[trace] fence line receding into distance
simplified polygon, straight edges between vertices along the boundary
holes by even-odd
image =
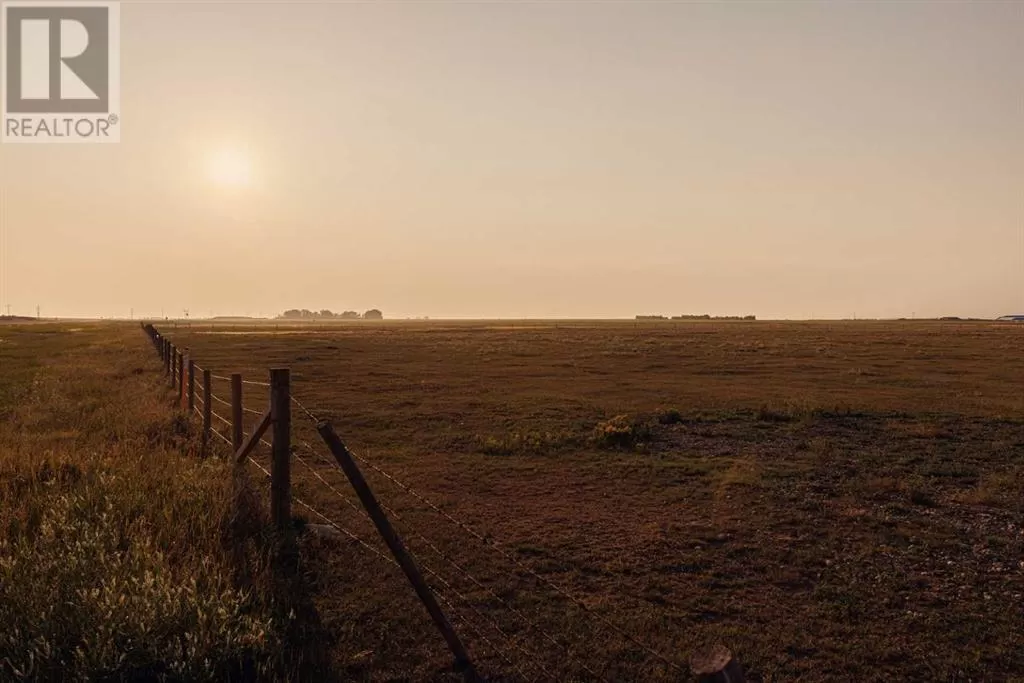
[[[556,675],[544,668],[535,644],[510,635],[462,594],[437,569],[420,561],[407,547],[390,519],[409,523],[391,507],[379,501],[360,470],[359,463],[389,480],[422,506],[530,576],[586,614],[596,626],[625,639],[647,657],[664,665],[666,677],[683,678],[688,671],[652,648],[525,563],[511,551],[456,517],[404,482],[346,446],[329,421],[320,419],[291,393],[289,369],[271,368],[268,382],[243,379],[242,374],[219,375],[199,365],[186,348],[180,348],[148,322],[141,324],[161,358],[168,385],[175,391],[175,401],[187,415],[196,414],[201,421],[201,452],[204,457],[214,453],[212,438],[228,447],[237,466],[252,463],[270,480],[272,522],[283,550],[293,544],[292,502],[378,558],[401,569],[454,657],[455,669],[468,681],[482,681],[466,648],[440,603],[499,658],[526,680],[558,680]],[[291,463],[294,458],[329,491],[370,521],[390,552],[390,557],[366,540],[292,493]],[[595,669],[596,662],[586,662],[564,642],[471,574],[466,567],[413,528],[406,531],[460,575],[517,618],[527,635],[533,632],[596,680],[609,680],[607,675]],[[293,443],[292,404],[314,425],[335,463],[307,442],[298,440],[304,451],[331,469],[343,472],[358,500],[358,504],[329,482],[303,458]],[[717,646],[692,655],[689,670],[701,681],[743,682],[738,663],[726,649]],[[268,390],[270,406],[262,413],[243,404],[243,385]],[[453,605],[446,591],[498,635],[504,650],[483,633],[487,630]],[[269,448],[272,457],[269,470],[252,457],[252,452],[261,444]],[[212,392],[212,379],[231,383],[230,401]],[[243,419],[246,414],[258,416],[251,433],[244,430]],[[227,408],[228,418],[212,409],[215,402]],[[512,648],[522,657],[518,664],[508,655]]]

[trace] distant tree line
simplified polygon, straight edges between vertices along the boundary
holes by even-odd
[[[319,311],[313,311],[306,309],[290,309],[285,311],[277,317],[280,319],[292,319],[311,320],[334,319],[357,320],[355,319],[374,320],[383,320],[383,313],[378,309],[370,309],[361,314],[356,311],[346,311],[339,313],[335,313],[326,308]]]
[[[679,315],[670,317],[662,315],[637,315],[635,320],[744,320],[749,321],[756,320],[756,316],[752,315],[740,316],[712,316],[708,314],[700,315]]]

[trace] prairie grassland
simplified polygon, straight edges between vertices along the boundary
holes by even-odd
[[[262,514],[248,482],[235,478],[223,460],[198,458],[195,428],[171,408],[156,365],[136,325],[0,325],[0,625],[0,680],[165,680],[246,679],[301,670],[284,656],[290,626],[266,569],[267,545]]]
[[[1024,594],[1024,353],[1024,326],[971,323],[436,323],[299,325],[158,325],[204,367],[265,382],[269,366],[291,367],[295,395],[317,415],[330,418],[353,450],[400,478],[511,552],[521,564],[567,590],[594,611],[679,665],[698,645],[720,641],[736,652],[753,680],[1008,680],[1024,678],[1021,601]],[[443,595],[481,671],[497,680],[593,680],[675,680],[686,676],[618,634],[370,470],[365,472],[417,557]],[[301,576],[313,591],[320,632],[338,677],[359,680],[450,680],[450,657],[398,570],[353,541],[303,538]],[[295,411],[294,494],[380,549],[368,522],[341,499],[354,498],[299,409]],[[138,393],[124,395],[156,421],[176,419],[167,390],[156,389],[156,403],[146,403],[156,361],[142,332],[99,325],[87,332],[112,362],[131,357],[121,372],[143,367]],[[205,477],[185,486],[177,450],[191,447],[187,437],[165,448],[175,473],[146,467],[138,486],[174,487],[146,500],[186,499],[226,478]],[[228,495],[218,490],[208,496],[209,514],[193,523],[202,538],[226,514]],[[18,354],[49,364],[67,341],[23,348]],[[74,439],[110,440],[105,425],[79,421]],[[246,406],[258,410],[266,406],[266,387],[246,384]],[[90,399],[71,394],[67,409],[81,411]],[[479,586],[434,552],[435,548],[473,575]],[[68,386],[82,369],[64,361]],[[57,439],[62,429],[51,423],[38,431]],[[223,558],[223,547],[212,542],[204,554]],[[184,458],[193,467],[219,467],[215,462]],[[19,430],[4,442],[30,444]],[[229,389],[218,379],[213,390],[226,398]],[[309,522],[322,521],[296,506]]]
[[[263,381],[270,366],[291,367],[295,394],[318,415],[330,417],[348,444],[515,553],[519,560],[676,663],[704,642],[724,642],[739,655],[752,679],[867,680],[1002,680],[1023,677],[1024,517],[1024,326],[978,323],[896,322],[774,323],[395,323],[376,324],[210,326],[202,323],[161,328],[206,366]],[[635,646],[410,498],[385,478],[366,472],[383,500],[402,516],[397,525],[422,563],[446,577],[457,623],[484,672],[506,678],[591,679],[583,664],[611,680],[679,680],[681,673]],[[441,678],[449,658],[399,573],[354,544],[322,551],[309,570],[337,669],[354,678]],[[349,491],[339,473],[300,446],[295,493],[369,541],[375,538],[367,523],[311,474],[307,463],[341,492]],[[493,591],[568,648],[567,654],[493,598]],[[483,591],[433,552],[424,539],[454,558],[487,588]],[[265,389],[246,386],[248,406],[265,407]],[[315,434],[296,412],[299,438],[318,446]]]

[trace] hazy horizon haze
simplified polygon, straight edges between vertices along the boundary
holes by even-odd
[[[753,315],[774,319],[967,316],[988,317],[1024,312],[1024,3],[581,3],[308,3],[122,2],[122,142],[114,145],[0,145],[0,313],[75,317],[182,316],[277,314],[288,308],[381,309],[388,318],[600,318],[655,314]]]

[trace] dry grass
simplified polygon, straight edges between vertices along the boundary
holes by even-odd
[[[288,624],[274,597],[277,593],[266,569],[267,544],[258,507],[243,505],[254,493],[221,459],[198,459],[194,428],[171,408],[137,328],[86,325],[76,332],[53,326],[0,327],[0,360],[3,366],[0,435],[0,624],[0,678],[43,680],[164,680],[245,679],[298,669],[283,654]]]
[[[721,641],[737,652],[753,680],[1005,680],[1024,677],[1019,608],[1024,590],[1021,469],[1024,464],[1024,358],[1020,353],[1024,326],[956,323],[709,323],[362,324],[162,327],[205,366],[265,381],[268,366],[291,366],[295,394],[315,411],[332,418],[346,442],[514,552],[521,562],[560,585],[649,646],[681,664],[698,644]],[[679,680],[681,674],[622,638],[417,503],[385,479],[367,472],[380,497],[403,517],[396,523],[423,564],[445,575],[473,609],[446,590],[457,611],[456,621],[482,671],[498,679],[589,680],[586,665],[612,680]],[[348,541],[307,541],[302,560],[337,673],[349,679],[448,680],[450,662],[440,641],[398,571]],[[294,492],[368,540],[375,538],[369,525],[298,465]],[[568,657],[437,556],[416,534],[420,533],[569,649]],[[300,447],[296,453],[344,493],[344,478]],[[476,612],[494,619],[528,654],[506,643]],[[246,386],[247,406],[265,408],[265,389]],[[296,414],[298,438],[316,444],[316,435]],[[487,643],[496,643],[527,675],[508,665]],[[462,620],[481,626],[483,639]]]

